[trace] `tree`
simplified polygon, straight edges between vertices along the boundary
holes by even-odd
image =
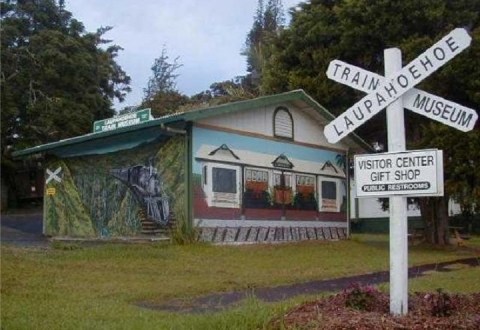
[[[441,69],[432,77],[421,84],[420,88],[472,108],[476,108],[480,102],[479,86],[480,82],[480,14],[480,0],[459,0],[391,1],[384,0],[372,2],[365,0],[334,1],[330,0],[314,0],[300,5],[300,9],[291,12],[292,16],[290,27],[281,32],[279,36],[271,40],[271,52],[264,66],[261,86],[262,92],[279,92],[298,88],[302,88],[337,115],[355,103],[363,94],[329,80],[325,74],[329,62],[337,58],[374,72],[383,73],[383,49],[397,47],[402,50],[404,63],[408,63],[436,41],[455,27],[469,27],[474,40],[471,47]],[[470,141],[477,141],[478,129],[469,134],[462,134],[434,123],[406,110],[407,149],[417,146],[443,149],[445,156],[445,197],[422,199],[420,205],[427,229],[427,237],[431,243],[448,244],[448,222],[447,205],[449,197],[472,204],[474,198],[479,206],[478,192],[479,181],[471,181],[472,168],[459,163],[456,159],[462,159],[463,164],[472,164],[474,169],[480,162],[479,154],[454,145],[470,145]],[[376,116],[356,131],[367,141],[386,143],[384,111],[382,116]],[[434,138],[441,131],[442,138]]]
[[[1,102],[1,126],[2,178],[12,178],[15,171],[15,165],[10,156],[11,151],[87,133],[91,130],[91,125],[94,120],[109,117],[113,114],[112,102],[115,97],[121,101],[129,90],[130,78],[114,60],[122,47],[115,45],[106,46],[111,42],[102,38],[110,28],[101,28],[94,33],[87,33],[82,23],[73,18],[71,13],[65,10],[64,1],[46,0],[19,0],[1,2],[1,22],[2,26],[1,47],[1,70],[0,81],[2,97]]]
[[[268,47],[269,39],[277,35],[283,28],[285,23],[282,0],[268,0],[266,7],[263,0],[258,0],[257,9],[252,28],[247,36],[244,49],[241,54],[247,57],[247,70],[248,74],[244,77],[244,85],[247,84],[253,89],[258,88],[266,58],[268,57],[269,51]]]
[[[179,56],[175,58],[171,64],[169,61],[169,57],[166,49],[164,45],[160,57],[155,59],[152,67],[151,68],[153,75],[149,80],[147,86],[144,90],[144,99],[149,99],[159,92],[165,92],[176,91],[176,79],[179,75],[175,72],[184,65],[178,63]]]
[[[175,72],[183,65],[178,63],[179,56],[177,57],[170,63],[166,48],[163,47],[162,52],[159,58],[155,59],[154,63],[151,69],[153,73],[148,82],[147,86],[144,90],[144,99],[142,103],[142,107],[148,107],[152,109],[152,115],[156,116],[160,116],[175,112],[180,106],[186,104],[188,101],[188,97],[180,93],[176,88],[176,80],[179,75]]]

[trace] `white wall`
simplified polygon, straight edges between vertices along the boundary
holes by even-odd
[[[324,126],[319,122],[319,115],[314,109],[309,107],[301,110],[292,104],[279,104],[274,106],[257,108],[250,110],[231,113],[212,117],[198,121],[198,124],[211,126],[269,137],[273,137],[273,117],[275,109],[281,106],[287,108],[292,116],[294,124],[294,142],[305,143],[322,147],[334,148],[340,150],[346,150],[347,146],[343,143],[332,144],[328,143],[323,133]]]

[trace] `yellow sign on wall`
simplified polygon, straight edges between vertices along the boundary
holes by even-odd
[[[49,195],[52,196],[56,194],[56,189],[54,188],[47,188],[46,192],[48,196]]]

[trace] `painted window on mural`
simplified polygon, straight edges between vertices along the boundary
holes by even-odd
[[[275,110],[274,115],[274,135],[277,137],[293,139],[293,119],[288,109],[283,107],[280,107]]]
[[[297,187],[314,187],[314,183],[315,179],[313,176],[297,175],[296,178]]]
[[[315,189],[314,185],[315,179],[313,176],[297,175],[296,178],[296,191],[304,197],[306,197],[311,194],[315,194]]]
[[[269,185],[269,178],[268,171],[264,170],[255,169],[249,168],[245,168],[245,183],[244,202],[247,207],[258,208],[264,208],[269,206],[269,195],[268,191]]]
[[[213,192],[228,193],[237,193],[236,180],[236,171],[232,169],[221,168],[213,167],[212,170],[212,178]]]
[[[273,174],[274,182],[274,186],[283,186],[290,187],[292,186],[291,182],[292,176],[293,175],[284,173],[282,179],[282,174],[280,173],[275,173]]]
[[[266,171],[250,169],[246,169],[246,174],[245,172],[246,177],[246,181],[255,182],[268,182],[268,172]]]
[[[268,172],[263,170],[246,169],[245,174],[245,186],[246,190],[250,190],[255,193],[259,193],[263,191],[267,191],[268,189]]]
[[[296,175],[296,193],[294,202],[299,208],[307,210],[316,210],[317,206],[315,191],[315,177],[307,175]]]
[[[332,181],[322,181],[321,186],[322,207],[321,207],[323,211],[326,211],[337,212],[337,186],[336,182]]]

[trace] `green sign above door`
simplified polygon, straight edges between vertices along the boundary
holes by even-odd
[[[138,110],[136,112],[97,121],[94,122],[93,127],[93,132],[96,133],[114,130],[120,128],[134,125],[142,123],[151,120],[151,109],[147,108],[147,109]]]

